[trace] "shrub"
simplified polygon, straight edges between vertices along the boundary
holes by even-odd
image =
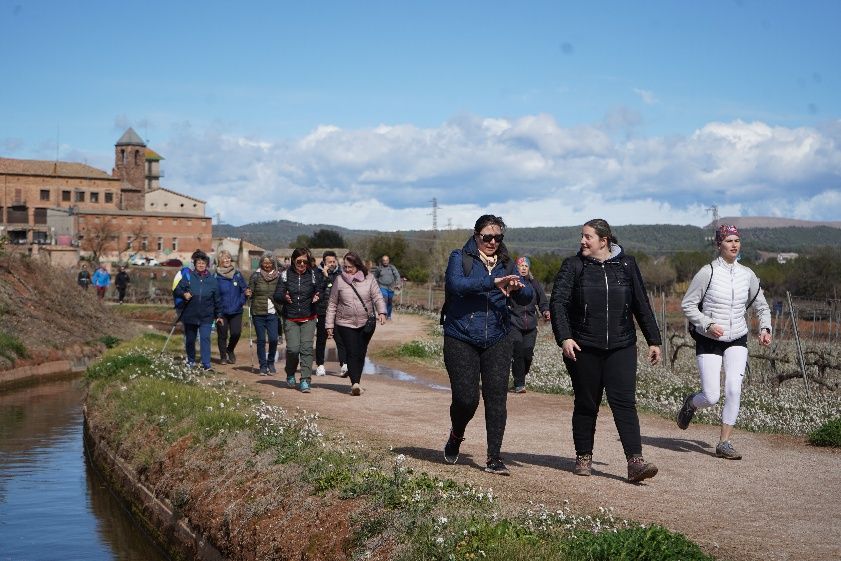
[[[101,336],[100,341],[107,347],[105,348],[111,349],[115,347],[120,343],[120,339],[111,335],[106,335],[102,337]]]
[[[816,446],[841,447],[841,417],[836,417],[819,427],[809,434],[809,442]]]
[[[6,333],[0,332],[0,355],[13,363],[18,358],[27,358],[29,355],[27,350],[21,341],[12,335]]]
[[[568,543],[567,558],[571,561],[661,561],[677,559],[684,561],[712,561],[714,558],[703,553],[698,546],[681,534],[673,533],[660,526],[654,525],[647,527],[640,527],[624,529],[614,532],[580,533]]]

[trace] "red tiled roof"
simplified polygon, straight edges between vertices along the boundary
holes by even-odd
[[[106,179],[119,180],[106,172],[85,164],[72,162],[13,159],[0,157],[0,174],[26,175],[35,176]]]

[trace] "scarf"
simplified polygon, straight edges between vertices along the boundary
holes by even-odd
[[[360,282],[364,280],[365,276],[362,271],[358,271],[351,276],[347,275],[344,271],[341,273],[342,278],[350,285],[354,281]]]
[[[273,269],[267,274],[264,269],[260,268],[260,273],[263,279],[267,282],[271,282],[275,280],[279,276],[279,272],[277,269]]]
[[[205,277],[209,275],[210,273],[211,272],[207,269],[203,270],[205,271],[200,272],[196,270],[197,271],[194,271],[197,276],[201,277]]]
[[[216,271],[218,275],[230,280],[232,279],[236,271],[235,266],[231,265],[227,267],[217,266]]]
[[[498,255],[496,254],[489,256],[485,255],[481,250],[478,252],[480,259],[486,267],[489,273],[491,272],[496,265],[498,260]]]

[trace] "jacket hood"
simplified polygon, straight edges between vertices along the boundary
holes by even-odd
[[[604,260],[607,262],[617,261],[624,256],[624,251],[622,247],[618,244],[611,244],[611,253],[608,259]],[[601,263],[601,262],[591,257],[587,256],[583,256],[580,249],[576,255],[582,260],[597,264]]]

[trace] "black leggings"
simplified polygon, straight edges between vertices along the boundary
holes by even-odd
[[[221,357],[225,357],[228,353],[233,352],[241,336],[242,324],[242,311],[241,313],[230,315],[222,314],[224,321],[222,325],[217,324],[217,343],[219,351]]]
[[[536,344],[537,332],[537,328],[525,331],[512,326],[511,332],[513,348],[512,355],[512,374],[514,387],[524,387],[526,378],[533,360],[534,349]]]
[[[564,357],[564,362],[571,377],[574,394],[574,409],[572,419],[572,431],[577,455],[592,454],[598,412],[603,392],[606,394],[626,457],[636,454],[641,454],[641,443],[640,428],[635,399],[637,359],[637,350],[635,344],[624,348],[612,350],[601,350],[585,347],[576,352],[576,362]]]
[[[325,365],[325,354],[327,338],[326,325],[326,315],[318,315],[317,322],[315,346],[315,365]],[[343,342],[336,329],[334,332],[334,341],[336,346],[338,362],[342,365],[346,363],[346,354]]]
[[[453,432],[459,436],[463,436],[468,424],[475,414],[479,404],[480,388],[485,407],[488,458],[499,458],[507,419],[507,392],[511,361],[512,344],[510,333],[490,347],[483,349],[455,338],[444,336],[444,359],[451,385],[452,395],[450,414]]]
[[[336,325],[334,332],[334,338],[337,334],[345,348],[348,370],[348,374],[352,384],[360,382],[369,343],[373,335],[373,332],[365,334],[362,327],[355,328]]]

